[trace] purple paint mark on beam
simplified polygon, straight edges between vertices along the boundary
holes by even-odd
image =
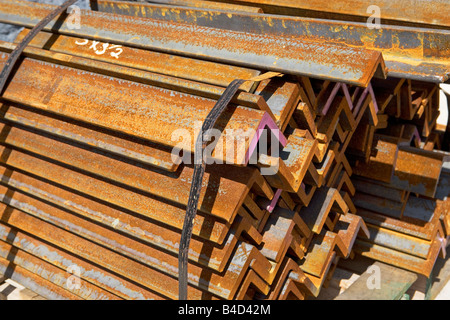
[[[417,144],[420,145],[422,141],[417,127],[416,126],[413,134],[413,138],[415,137]]]
[[[362,89],[360,87],[356,87],[354,94],[356,96],[360,93],[358,92]]]
[[[245,158],[245,164],[248,165],[250,159],[257,147],[259,141],[263,133],[265,128],[268,127],[271,132],[278,140],[284,148],[287,144],[287,140],[283,133],[279,129],[274,121],[268,113],[265,113],[256,131],[256,137],[252,140],[248,151]]]
[[[352,111],[354,106],[349,92],[348,87],[346,84],[342,83],[341,86],[343,90],[348,104],[350,109],[350,111]]]
[[[353,112],[353,114],[356,118],[357,113],[358,114],[361,107],[363,103],[363,102],[367,96],[367,95],[369,92],[369,87],[367,87],[363,92],[360,97],[356,106]]]
[[[322,111],[322,115],[324,115],[325,116],[329,110],[334,99],[341,86],[341,83],[336,83],[335,87],[333,88],[332,92],[329,97],[326,104],[325,105]]]
[[[273,199],[269,205],[267,206],[266,210],[270,213],[272,213],[276,206],[281,196],[282,190],[283,189],[278,189],[278,190],[275,194]]]
[[[371,85],[371,83],[369,83],[368,88],[370,92],[374,105],[375,111],[377,113],[379,112],[378,103],[377,105],[376,97],[374,93],[373,88]]]

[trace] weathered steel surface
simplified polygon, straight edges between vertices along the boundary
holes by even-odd
[[[181,162],[183,154],[171,155],[174,146],[191,158],[200,127],[232,80],[250,82],[235,95],[216,126],[227,145],[217,145],[208,160],[229,161],[228,165],[209,164],[201,182],[198,214],[194,219],[193,237],[187,253],[188,299],[304,299],[310,296],[317,297],[332,275],[340,259],[353,258],[356,253],[428,276],[447,242],[449,221],[448,154],[431,151],[439,146],[439,133],[434,131],[437,113],[438,85],[410,79],[440,81],[446,77],[448,31],[388,26],[383,30],[371,30],[361,23],[149,4],[117,3],[99,0],[91,3],[123,15],[83,10],[81,30],[71,29],[62,19],[40,33],[24,53],[0,103],[0,255],[36,282],[47,283],[61,298],[106,299],[176,299],[183,296],[179,286],[182,275],[179,268],[181,237],[192,183],[193,165]],[[0,20],[31,27],[53,6],[7,0],[0,0]],[[394,63],[403,62],[401,79],[381,79],[386,75],[381,53]],[[80,266],[81,290],[65,287],[70,265]],[[0,42],[0,66],[16,45]],[[264,129],[282,149],[264,150]],[[205,5],[201,0],[167,0],[172,4]],[[419,71],[427,62],[443,68],[439,75],[434,67]],[[270,169],[273,175],[263,176],[257,169]],[[230,146],[228,133],[241,144]],[[172,139],[175,130],[184,129],[176,139]],[[353,184],[351,178],[354,171],[359,175]],[[18,40],[29,32],[25,28]]]
[[[93,265],[77,257],[72,253],[68,253],[48,243],[45,243],[23,232],[0,223],[0,239],[11,244],[16,248],[28,253],[64,270],[68,270],[71,266],[79,268],[79,274],[81,278],[95,285],[119,296],[125,299],[136,300],[161,300],[163,297],[144,289],[113,274],[108,271]]]
[[[300,189],[317,148],[317,140],[304,138],[292,134],[289,136],[287,144],[281,151],[279,160],[266,158],[260,158],[259,163],[263,165],[267,161],[266,165],[270,166],[271,163],[278,162],[276,175],[270,175],[266,177],[271,186],[281,189],[296,193]]]
[[[124,80],[27,58],[22,63],[22,67],[15,74],[3,95],[5,99],[24,104],[74,119],[90,123],[149,140],[172,149],[176,147],[189,152],[193,151],[200,124],[216,103],[212,100]],[[242,142],[232,151],[222,150],[221,158],[223,162],[245,165],[248,161],[248,151],[253,140],[257,140],[256,134],[260,124],[269,121],[264,112],[243,107],[229,106],[217,123],[217,128],[221,130],[230,130],[229,138]],[[175,132],[181,132],[184,139],[178,143],[173,137]],[[6,58],[8,54],[0,54],[0,67]],[[250,132],[249,141],[244,138],[242,132]],[[26,98],[20,93],[26,91],[30,94]],[[172,110],[168,114],[165,110]]]
[[[107,152],[148,165],[171,172],[175,172],[182,160],[181,158],[172,157],[170,150],[166,150],[157,145],[152,144],[148,141],[136,138],[131,138],[113,131],[105,131],[100,128],[96,128],[92,126],[87,127],[82,123],[73,121],[66,119],[62,120],[55,117],[51,114],[38,112],[37,110],[31,110],[19,105],[3,102],[0,105],[2,112],[2,118],[15,124],[39,130],[45,133],[77,142],[85,146],[94,147],[99,149],[104,152]]]
[[[4,123],[0,122],[0,132],[9,132],[0,138],[0,142],[51,159],[60,163],[74,167],[96,176],[140,190],[155,198],[160,198],[178,205],[186,205],[191,183],[189,179],[192,175],[193,169],[189,166],[185,166],[179,171],[177,176],[164,175],[141,167],[136,163],[124,162],[81,148],[53,139],[14,127],[9,126]],[[238,175],[236,170],[227,170],[226,165],[210,167],[210,173],[205,174],[202,184],[206,186],[201,192],[199,211],[210,213],[231,223],[236,215],[248,192],[256,181],[257,170],[253,168],[247,168],[240,170]],[[214,199],[209,198],[209,194],[215,194]]]
[[[162,202],[139,193],[134,192],[126,188],[100,180],[93,181],[90,176],[78,172],[20,152],[3,147],[0,148],[4,155],[9,154],[4,164],[24,171],[92,197],[131,211],[153,220],[181,230],[185,213],[185,210],[173,205]],[[222,220],[217,220],[210,216],[199,214],[196,218],[194,225],[194,234],[198,235],[204,239],[208,239],[219,244],[223,242],[229,229],[229,224]],[[2,170],[9,170],[5,168]]]
[[[348,207],[337,190],[336,189],[323,187],[316,191],[315,196],[312,202],[307,208],[303,208],[300,215],[311,230],[317,234],[320,234],[331,212],[334,212],[337,216],[340,214],[346,214],[348,211]]]
[[[395,1],[383,0],[377,0],[370,4],[363,0],[349,0],[345,4],[338,2],[330,2],[322,0],[316,0],[305,2],[300,2],[293,0],[234,0],[230,1],[226,0],[221,0],[218,2],[232,2],[249,5],[255,5],[261,7],[267,13],[271,13],[297,15],[300,13],[307,16],[343,17],[356,16],[366,21],[369,16],[368,10],[370,5],[374,5],[380,8],[381,18],[390,22],[395,21],[399,21],[412,24],[427,24],[446,27],[450,27],[448,19],[448,2],[444,0],[429,1],[425,0],[399,0]]]
[[[369,283],[372,272],[364,272],[344,293],[336,298],[336,300],[358,300],[362,299],[367,300],[400,300],[409,287],[417,280],[418,276],[414,273],[398,269],[388,265],[377,262],[373,264],[373,268],[379,268],[380,272],[385,276],[381,277],[380,290],[367,290],[367,283]]]
[[[0,259],[4,259],[15,265],[20,267],[52,283],[57,286],[64,288],[68,291],[82,299],[89,300],[121,300],[120,298],[97,287],[81,279],[77,285],[77,286],[71,284],[69,279],[72,275],[69,273],[51,265],[21,250],[16,249],[2,241],[0,241]]]
[[[8,208],[5,204],[0,205],[2,214],[1,219],[3,222],[8,219],[8,224],[31,234],[43,240],[56,244],[59,248],[67,250],[83,258],[100,265],[125,277],[141,284],[152,290],[159,292],[172,299],[177,297],[177,281],[174,279],[134,261],[126,258],[120,255],[70,233],[62,229],[60,229],[15,209]],[[190,286],[190,298],[194,298],[199,299],[204,296],[204,292]]]
[[[245,6],[241,5],[224,3],[199,0],[152,0],[148,2],[159,4],[167,4],[173,6],[177,6],[197,8],[212,9],[225,10],[228,12],[241,12],[262,13],[262,9],[252,6]],[[92,4],[94,10],[98,10],[99,6],[97,1],[91,1],[91,6]],[[114,7],[111,9],[114,10]]]
[[[34,292],[48,299],[57,300],[81,300],[81,298],[61,288],[33,273],[21,267],[11,263],[7,259],[0,258],[0,273],[6,275],[11,279],[25,286]]]
[[[116,49],[109,49],[110,53],[99,54],[107,44],[103,43],[95,44],[82,38],[55,34],[48,32],[41,32],[31,41],[30,46],[41,48],[61,53],[65,53],[81,57],[112,63],[107,69],[102,71],[112,74],[114,68],[123,71],[116,66],[126,66],[154,73],[153,78],[154,83],[164,84],[166,79],[167,87],[182,88],[196,92],[208,92],[202,87],[209,88],[209,95],[214,94],[212,89],[219,90],[220,88],[201,86],[197,82],[218,86],[225,87],[235,79],[250,79],[261,74],[259,71],[250,69],[178,56],[136,48],[120,46],[119,49],[123,51],[117,59]],[[49,60],[53,57],[50,53],[34,51],[27,47],[26,54],[28,50],[32,54],[44,56]],[[253,91],[254,83],[242,84],[241,90],[246,91]],[[69,59],[59,59],[59,63],[76,63],[76,56]],[[30,30],[25,28],[18,36],[15,41],[20,41]],[[89,64],[89,70],[100,70],[102,64]],[[147,74],[146,81],[152,81],[151,76]],[[179,78],[178,86],[172,77]],[[129,72],[130,76],[139,74]],[[79,60],[79,68],[83,60]],[[183,83],[180,79],[187,79]],[[52,58],[57,60],[57,55]],[[160,75],[170,76],[165,78]]]
[[[439,180],[443,163],[443,158],[438,156],[433,158],[433,152],[427,154],[427,151],[420,152],[420,149],[409,148],[399,150],[398,157],[395,169],[395,173],[391,183],[398,188],[413,192],[430,197],[434,197]]]
[[[332,20],[323,20],[312,18],[306,18],[304,14],[299,17],[292,17],[292,8],[284,16],[261,14],[230,13],[210,10],[207,12],[190,8],[173,8],[141,3],[128,3],[124,4],[106,0],[99,0],[99,9],[109,12],[114,8],[115,12],[132,16],[141,16],[166,21],[187,22],[201,26],[233,30],[246,30],[253,33],[281,35],[338,44],[344,44],[350,47],[371,49],[382,51],[390,76],[437,82],[445,82],[450,76],[449,45],[450,38],[449,30],[438,30],[413,27],[404,27],[389,25],[383,25],[381,29],[367,27],[366,20],[362,23]],[[383,10],[382,15],[387,13]]]
[[[354,173],[360,176],[390,183],[393,177],[398,157],[398,139],[392,137],[375,135],[373,141],[373,145],[368,163],[363,162],[359,162],[354,169]]]
[[[39,180],[15,171],[2,171],[0,178],[2,183],[16,190],[51,203],[72,212],[97,222],[106,227],[111,227],[133,237],[137,238],[163,250],[177,254],[180,236],[180,232],[166,228],[157,224],[126,213],[65,190],[48,183]],[[250,222],[238,216],[235,220],[233,227],[226,239],[223,246],[219,247],[209,242],[204,242],[194,238],[192,241],[189,258],[193,261],[215,270],[222,272],[242,232],[250,232],[251,227]]]
[[[120,235],[115,232],[96,225],[35,200],[18,192],[13,192],[12,196],[7,196],[12,190],[0,186],[0,195],[2,202],[9,203],[11,207],[20,209],[47,222],[69,231],[91,241],[143,263],[161,272],[173,276],[177,276],[177,258],[154,248]],[[230,260],[232,265],[221,275],[195,265],[189,265],[189,282],[202,289],[226,298],[231,298],[240,282],[251,260],[255,260],[251,267],[255,269],[270,270],[270,264],[264,262],[263,257],[257,255],[258,251],[248,244],[238,244],[236,251]]]
[[[428,257],[425,259],[410,255],[382,246],[365,242],[358,239],[355,244],[354,250],[364,256],[396,266],[405,269],[412,271],[419,274],[422,274],[429,277],[431,273],[440,252],[442,248],[442,244],[440,240],[436,240],[432,243]]]
[[[14,49],[8,58],[4,66],[1,70],[0,75],[0,93],[3,93],[4,88],[8,81],[11,74],[16,66],[17,62],[20,58],[23,51],[28,45],[29,43],[36,34],[43,30],[44,27],[54,19],[58,18],[59,19],[66,17],[66,12],[70,6],[74,4],[77,0],[67,0],[58,7],[57,7],[52,11],[44,18],[36,24],[33,28],[22,40]]]
[[[58,33],[80,36],[115,43],[119,42],[133,46],[189,56],[277,72],[307,76],[323,79],[330,79],[366,87],[383,60],[380,52],[357,48],[350,48],[305,40],[298,40],[285,37],[269,35],[261,35],[249,33],[209,28],[187,24],[139,18],[129,18],[125,16],[82,10],[84,21],[79,30],[70,29],[64,22],[58,29]],[[33,26],[35,21],[46,15],[53,6],[24,2],[2,0],[2,5],[0,9],[0,21],[25,26]],[[56,24],[50,24],[46,30],[51,30]]]

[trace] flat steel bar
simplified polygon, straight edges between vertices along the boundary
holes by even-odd
[[[414,219],[406,218],[399,220],[397,218],[393,218],[371,211],[362,208],[358,208],[358,215],[362,217],[366,223],[377,226],[377,227],[391,230],[418,238],[426,240],[431,240],[434,234],[437,227],[434,221],[424,223],[420,221]]]
[[[329,43],[344,44],[350,47],[380,50],[383,54],[390,76],[435,82],[444,82],[449,79],[450,74],[449,47],[449,29],[443,30],[387,25],[382,25],[381,29],[367,27],[367,17],[362,23],[346,21],[338,21],[335,17],[331,20],[309,18],[303,15],[299,17],[293,17],[291,10],[284,15],[232,13],[210,10],[206,13],[204,10],[188,8],[173,8],[155,5],[131,2],[118,4],[108,0],[99,0],[99,8],[108,11],[113,6],[117,13],[133,16],[140,16],[164,21],[187,22],[205,27],[210,27],[238,31],[244,29],[252,33],[296,37],[300,39],[312,39]]]
[[[28,151],[41,156],[88,173],[95,179],[96,176],[111,181],[142,191],[155,198],[181,206],[187,206],[190,188],[192,184],[190,180],[193,174],[192,166],[184,166],[174,175],[168,175],[149,170],[140,166],[136,163],[125,162],[76,146],[6,124],[0,118],[0,130],[3,134],[0,138],[0,143],[19,149]],[[199,210],[207,214],[211,214],[228,222],[232,222],[252,186],[256,181],[256,176],[260,173],[254,168],[248,167],[241,170],[230,170],[228,166],[222,165],[214,165],[208,169],[201,182],[206,186],[201,192],[199,199]],[[214,198],[209,196],[215,194]]]
[[[156,270],[175,277],[178,275],[177,269],[178,261],[177,257],[164,252],[119,234],[113,231],[97,225],[31,198],[19,192],[15,192],[11,189],[0,186],[0,200],[4,203],[8,203],[10,207],[16,208],[56,226],[69,231],[83,238],[98,244],[112,251],[120,253],[132,259],[139,261]],[[230,260],[233,266],[225,271],[222,276],[208,269],[191,264],[189,266],[188,280],[190,284],[217,295],[227,299],[233,287],[240,285],[241,277],[246,271],[245,266],[249,266],[249,262],[246,262],[247,255],[252,251],[254,256],[257,251],[251,249],[252,246],[245,244],[244,246],[249,251],[243,251],[242,243],[237,248]],[[267,260],[266,269],[271,270]],[[253,258],[249,255],[250,260]],[[259,259],[263,259],[262,255]]]
[[[395,232],[395,231],[384,229],[368,224],[367,225],[370,233],[369,242],[404,253],[421,258],[427,259],[429,253],[433,244],[434,239],[431,241],[420,239],[407,235]]]
[[[149,141],[141,140],[118,134],[117,132],[111,131],[108,132],[84,123],[76,122],[69,119],[59,119],[53,115],[33,109],[27,108],[21,105],[13,104],[5,102],[0,102],[1,117],[11,123],[40,131],[44,133],[74,141],[83,145],[100,149],[102,151],[139,162],[154,167],[172,172],[176,172],[183,158],[172,158],[172,154],[169,150],[165,150],[156,145],[152,145]]]
[[[359,208],[369,210],[380,213],[386,216],[401,219],[407,202],[399,202],[384,198],[380,196],[374,196],[367,194],[357,192],[353,198],[354,204]]]
[[[410,287],[413,284],[417,281],[418,277],[415,273],[410,272],[384,264],[376,262],[365,272],[343,293],[336,298],[336,300],[382,300],[400,300]],[[367,290],[367,286],[373,273],[369,270],[376,270],[380,270],[381,274],[386,275],[379,281],[381,281],[379,290]]]
[[[224,3],[218,2],[214,2],[198,0],[144,0],[150,3],[165,4],[173,6],[179,6],[196,8],[213,9],[223,10],[229,12],[243,12],[258,13],[262,13],[262,9],[258,8],[254,6],[248,6],[233,4]],[[94,5],[94,10],[96,9],[95,5],[99,6],[96,1],[91,1]]]
[[[131,214],[114,208],[50,184],[19,172],[0,167],[0,180],[2,184],[31,196],[37,198],[94,221],[104,226],[112,228],[130,236],[146,242],[155,247],[178,255],[179,241],[181,232],[141,218]],[[206,267],[222,272],[229,260],[231,254],[243,232],[248,232],[251,227],[250,222],[238,216],[233,225],[222,246],[217,246],[210,242],[202,241],[196,238],[192,239],[189,255],[190,261],[198,263]]]
[[[360,18],[361,20],[366,21],[368,16],[368,10],[369,6],[365,0],[349,0],[344,4],[337,2],[329,2],[322,0],[314,0],[306,2],[300,2],[293,0],[218,0],[220,2],[259,6],[267,13],[288,14],[294,15],[315,16],[322,17],[324,15],[328,17],[347,17],[351,16]],[[402,23],[434,25],[437,27],[445,27],[450,28],[450,23],[448,20],[448,3],[444,0],[437,0],[432,2],[425,0],[398,0],[393,2],[388,0],[377,0],[372,3],[380,8],[381,19],[390,21],[401,21]]]
[[[0,147],[0,152],[6,152],[3,154],[9,154],[8,159],[2,159],[2,164],[24,171],[70,189],[131,211],[158,222],[164,224],[174,227],[181,231],[185,214],[185,210],[139,193],[133,192],[125,188],[99,180],[94,180],[89,176],[29,155],[10,149],[4,147]],[[222,244],[226,237],[230,226],[226,222],[217,220],[207,215],[198,214],[194,223],[194,234],[211,241]]]
[[[69,286],[70,282],[69,278],[73,275],[65,270],[63,270],[58,268],[33,256],[2,241],[0,241],[0,258],[4,259],[17,266],[19,266],[28,271],[72,293],[82,299],[89,300],[122,300],[122,299],[87,282],[82,279],[75,285],[73,287]]]
[[[22,250],[55,266],[65,270],[75,266],[79,268],[81,278],[116,295],[129,300],[164,300],[165,298],[151,291],[147,290],[140,286],[134,284],[108,271],[77,257],[71,253],[61,250],[51,244],[43,242],[36,238],[17,229],[9,227],[0,222],[0,239],[12,245],[16,248]]]
[[[120,46],[120,50],[124,50],[125,54],[117,59],[113,51],[118,49],[111,49],[111,54],[97,54],[103,46],[109,46],[109,44],[98,42],[93,50],[93,42],[82,38],[55,34],[48,32],[40,32],[31,42],[29,46],[47,50],[43,51],[26,48],[24,54],[38,59],[52,60],[62,64],[75,66],[91,71],[101,72],[108,75],[114,75],[131,78],[137,81],[189,93],[197,93],[205,97],[214,98],[220,97],[228,83],[236,79],[250,79],[260,75],[259,71],[200,60],[165,54],[142,49]],[[247,106],[253,106],[258,105],[258,100],[247,92],[254,92],[257,83],[250,82],[243,85],[240,94],[232,101]],[[29,31],[26,27],[17,37],[16,42],[26,35]],[[64,59],[60,56],[54,54],[55,52],[68,54],[74,57]],[[10,43],[4,43],[3,48],[11,47]],[[132,70],[118,67],[118,66],[133,68]],[[134,69],[148,72],[138,72]],[[96,61],[95,65],[92,60]]]
[[[66,0],[63,4],[57,7],[38,23],[32,29],[22,40],[14,49],[3,67],[0,73],[0,95],[2,94],[9,77],[13,70],[23,51],[36,34],[40,32],[49,22],[59,16],[59,18],[67,16],[65,11],[69,9],[67,8],[76,2],[76,0]]]
[[[109,42],[117,43],[199,58],[288,74],[292,74],[344,82],[360,86],[366,87],[383,60],[381,53],[374,51],[358,48],[349,48],[306,40],[298,40],[280,36],[264,35],[202,27],[188,24],[130,17],[92,11],[82,10],[83,22],[81,29],[75,30],[71,29],[64,23],[59,23],[58,33],[69,35],[74,35]],[[36,19],[46,15],[53,6],[19,1],[1,0],[0,21],[29,27],[34,25]],[[52,30],[56,24],[49,24],[46,30]]]
[[[6,274],[10,279],[19,283],[36,293],[47,299],[56,300],[82,300],[81,298],[73,294],[68,291],[63,289],[56,285],[21,267],[11,263],[7,259],[0,258],[0,274]]]
[[[405,191],[397,189],[391,188],[378,184],[377,181],[361,178],[363,177],[353,177],[352,180],[358,192],[369,194],[374,196],[378,196],[383,198],[399,202],[403,202],[405,195]]]
[[[176,279],[155,270],[135,261],[107,249],[92,242],[81,238],[69,232],[51,225],[20,211],[0,203],[0,210],[1,220],[4,224],[7,219],[8,224],[43,240],[53,243],[62,249],[67,250],[80,257],[104,267],[126,278],[139,283],[150,289],[159,293],[169,298],[176,299],[178,283]],[[210,297],[205,292],[190,286],[189,291],[190,297],[198,299]]]
[[[381,246],[365,242],[361,240],[357,239],[354,247],[355,251],[363,256],[379,261],[424,275],[428,278],[430,276],[442,246],[441,242],[438,240],[435,241],[430,251],[430,255],[428,259],[423,259]]]
[[[120,79],[110,77],[37,60],[25,58],[4,93],[3,98],[10,101],[24,104],[64,116],[90,123],[149,140],[166,147],[193,152],[200,125],[214,105],[216,101],[208,99]],[[255,136],[260,126],[273,121],[265,112],[237,106],[229,105],[215,128],[222,132],[227,129],[234,129],[228,138],[242,141],[232,151],[222,150],[219,161],[243,165],[248,163],[248,154],[252,143],[256,144],[259,138]],[[0,57],[0,67],[9,54],[3,53]],[[243,133],[249,132],[250,138],[244,141]],[[220,152],[216,149],[211,157]],[[27,98],[21,94],[26,91]]]

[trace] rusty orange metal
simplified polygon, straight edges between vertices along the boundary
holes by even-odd
[[[362,30],[362,23],[293,16],[296,8],[312,15],[317,1],[307,5],[248,0],[249,6],[198,0],[167,0],[163,4],[121,3],[99,0],[94,11],[83,11],[82,29],[70,29],[66,21],[54,22],[30,43],[10,80],[0,102],[0,273],[5,272],[50,299],[179,299],[179,262],[181,238],[192,183],[194,146],[202,124],[233,79],[248,80],[226,108],[217,125],[219,138],[227,138],[227,144],[211,144],[209,160],[219,162],[206,165],[188,255],[188,300],[305,299],[318,297],[343,259],[351,259],[357,254],[429,276],[439,254],[443,255],[449,237],[449,154],[439,151],[441,136],[436,127],[438,84],[447,75],[446,30],[438,20],[433,29],[386,25],[384,39],[378,30]],[[0,0],[0,21],[31,27],[54,6],[20,1]],[[14,43],[0,42],[0,68],[29,30],[24,29]],[[338,10],[330,3],[320,18],[350,16],[352,8]],[[81,288],[76,289],[66,286],[73,265],[80,269]],[[265,10],[294,9],[290,16],[263,15],[258,4]],[[272,147],[265,149],[263,131],[271,132]],[[394,71],[386,78],[384,55]],[[426,24],[421,17],[409,23]],[[229,135],[242,144],[228,143]],[[428,72],[422,65],[430,62]]]

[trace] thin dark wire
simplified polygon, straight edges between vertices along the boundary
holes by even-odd
[[[45,18],[38,23],[24,38],[16,47],[11,53],[2,70],[0,74],[0,96],[2,95],[6,84],[9,77],[16,63],[23,51],[27,46],[32,39],[50,22],[55,18],[64,12],[67,8],[79,0],[68,0],[52,12]]]
[[[187,300],[188,272],[188,258],[189,246],[192,235],[193,225],[194,219],[197,213],[198,205],[204,173],[206,165],[203,155],[206,143],[203,138],[205,133],[213,128],[217,120],[231,101],[245,80],[237,79],[230,83],[205,120],[196,142],[194,155],[195,161],[193,177],[185,219],[180,242],[179,253],[179,300]]]

